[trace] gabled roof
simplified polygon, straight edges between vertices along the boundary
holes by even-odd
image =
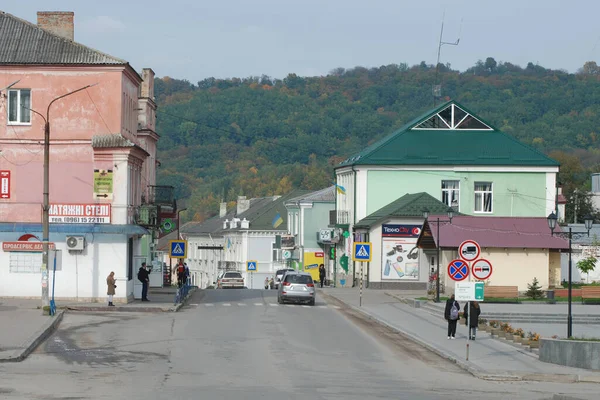
[[[439,214],[446,215],[449,208],[446,204],[438,200],[426,192],[419,192],[421,193],[406,194],[389,204],[376,211],[359,221],[355,226],[357,228],[371,228],[391,218],[406,217],[415,217],[422,218],[424,209],[426,209],[432,214]]]
[[[335,185],[327,188],[312,192],[310,192],[304,195],[296,197],[286,201],[286,205],[291,203],[300,202],[335,202],[336,195],[335,190]]]
[[[367,147],[362,151],[340,163],[336,168],[354,165],[460,165],[501,166],[559,166],[558,162],[548,157],[539,151],[520,142],[513,137],[497,129],[455,101],[449,101],[413,120],[398,130]]]
[[[474,240],[483,248],[531,248],[567,250],[569,248],[567,240],[556,235],[552,236],[546,217],[494,217],[472,216],[455,216],[450,224],[446,219],[439,224],[439,239],[437,235],[437,222],[435,218],[430,217],[425,224],[417,242],[417,247],[434,247],[439,240],[439,248],[457,249],[464,240]],[[561,231],[558,226],[555,231]]]
[[[0,64],[18,65],[29,64],[77,64],[88,65],[92,64],[105,65],[128,65],[127,61],[114,57],[47,31],[33,24],[5,12],[0,11]]]

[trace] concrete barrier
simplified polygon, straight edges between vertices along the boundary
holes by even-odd
[[[571,340],[561,339],[550,339],[540,338],[539,360],[544,362],[573,367],[595,370],[600,370],[600,342]]]

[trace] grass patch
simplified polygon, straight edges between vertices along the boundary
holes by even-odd
[[[572,337],[567,340],[579,341],[588,342],[600,342],[600,338],[586,338],[582,337],[580,338],[576,337]]]

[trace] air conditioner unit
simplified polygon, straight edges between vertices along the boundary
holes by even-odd
[[[85,246],[85,237],[81,236],[68,236],[66,239],[67,250],[84,250]]]

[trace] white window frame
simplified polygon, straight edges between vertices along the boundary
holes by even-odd
[[[282,260],[282,254],[281,249],[274,247],[276,246],[276,242],[272,242],[271,262],[281,262]]]
[[[493,213],[493,182],[474,182],[474,213],[483,214],[489,214]],[[485,210],[486,196],[487,194],[489,197],[489,210]],[[490,187],[482,190],[477,190],[477,185],[485,185]],[[478,211],[478,205],[480,209]]]
[[[7,89],[7,102],[6,100],[7,108],[7,125],[31,125],[32,113],[30,110],[27,110],[29,114],[29,121],[25,122],[21,121],[22,116],[21,95],[21,91],[29,91],[29,104],[25,105],[27,109],[31,109],[32,99],[32,89],[21,88],[23,89]],[[13,93],[17,93],[17,121],[10,121],[10,115],[11,109],[10,98]]]
[[[445,203],[449,207],[453,207],[451,199],[455,199],[457,201],[456,208],[457,213],[460,207],[460,180],[442,180],[441,184],[441,188],[442,194],[441,201]],[[444,188],[444,183],[456,184],[456,188],[452,187],[453,188]]]

